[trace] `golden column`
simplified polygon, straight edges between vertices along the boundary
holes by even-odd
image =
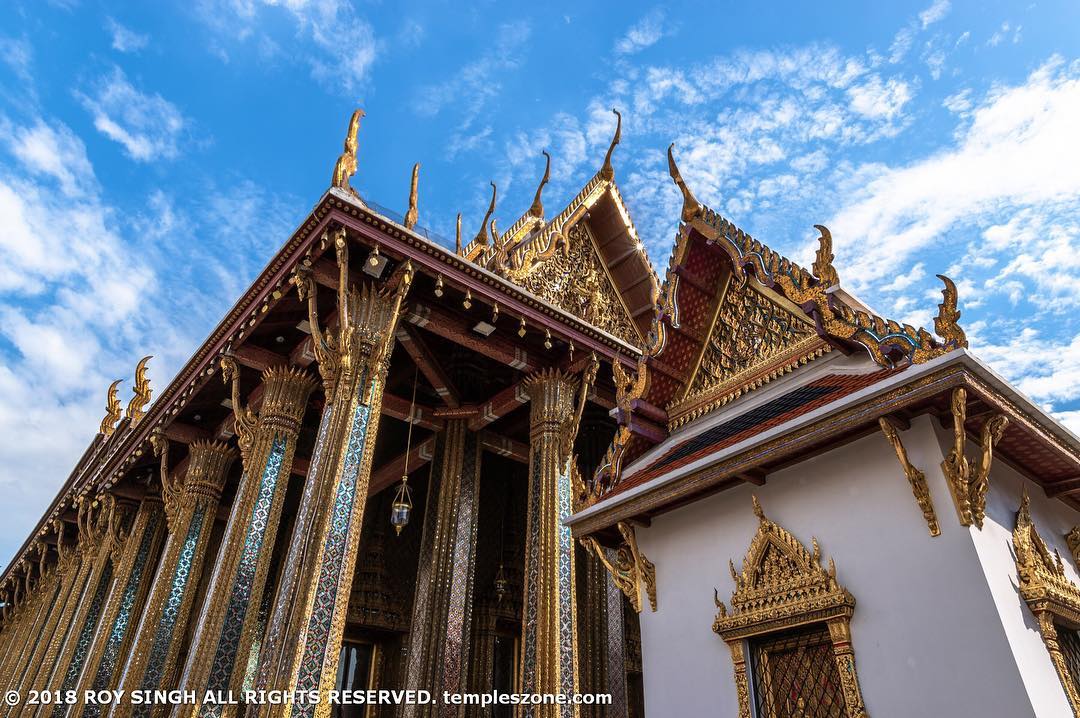
[[[57,689],[65,678],[70,664],[77,659],[75,641],[82,637],[88,618],[95,622],[93,602],[103,585],[107,589],[111,574],[110,552],[122,541],[120,520],[115,499],[111,494],[104,494],[92,499],[85,496],[77,498],[79,539],[74,561],[78,566],[61,567],[61,571],[71,576],[67,589],[63,586],[53,619],[48,622],[41,638],[43,649],[35,651],[21,686],[24,697],[29,690]],[[24,710],[18,715],[33,715],[34,711]]]
[[[161,500],[156,496],[147,496],[142,500],[132,525],[131,534],[118,561],[113,586],[102,612],[101,625],[88,652],[78,685],[79,695],[88,690],[102,691],[116,689],[123,660],[130,650],[135,636],[135,623],[153,582],[153,569],[166,533],[166,520]],[[102,715],[101,706],[80,701],[67,712],[72,717]]]
[[[438,439],[435,462],[428,491],[429,502],[425,506],[424,524],[416,582],[404,686],[413,689],[426,689],[439,697],[443,691],[461,693],[467,690],[471,656],[473,590],[480,483],[480,448],[476,434],[467,430],[467,419],[451,419]],[[438,706],[405,705],[403,713],[405,717],[440,715],[457,716],[458,707],[445,704]]]
[[[187,469],[181,485],[176,485],[168,475],[168,445],[163,435],[155,433],[151,439],[161,458],[162,491],[168,527],[168,538],[137,631],[138,638],[128,659],[119,686],[126,692],[175,687],[178,658],[204,565],[221,492],[236,452],[225,443],[216,441],[200,441],[190,444]],[[167,711],[167,706],[132,705],[125,702],[113,707],[112,716],[138,716],[142,718]]]
[[[261,605],[298,436],[308,400],[317,383],[309,373],[294,368],[272,367],[264,371],[262,400],[257,414],[241,404],[238,367],[230,357],[221,360],[225,380],[232,379],[232,400],[244,470],[199,619],[180,687],[203,694],[207,690],[240,692],[253,643],[258,637],[259,609]],[[215,716],[235,713],[235,707],[204,705],[187,707],[176,713]]]
[[[530,399],[530,461],[527,509],[525,568],[523,592],[523,636],[521,666],[521,691],[529,693],[572,694],[578,690],[578,650],[574,544],[570,529],[562,523],[571,513],[575,465],[573,445],[589,388],[595,378],[597,366],[595,356],[579,384],[559,370],[545,370],[529,378],[525,386]],[[576,718],[580,712],[576,706],[562,706],[557,715]],[[525,716],[556,714],[528,706],[519,712]],[[579,390],[575,409],[575,390]]]
[[[349,280],[348,241],[343,228],[333,236],[339,270],[337,301],[338,324],[333,335],[323,334],[318,319],[316,290],[309,266],[299,267],[294,279],[302,299],[307,299],[313,346],[328,400],[322,418],[305,490],[296,516],[293,534],[263,645],[257,686],[298,691],[333,690],[336,683],[339,653],[368,490],[372,458],[381,410],[382,394],[402,301],[412,281],[412,265],[404,262],[382,288],[367,280],[357,289]],[[331,707],[324,701],[317,705],[258,706],[259,714],[328,717]]]

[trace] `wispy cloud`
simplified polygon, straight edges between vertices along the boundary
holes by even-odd
[[[949,0],[935,0],[932,4],[919,13],[897,32],[889,49],[889,61],[894,64],[900,62],[906,55],[911,48],[917,35],[946,16],[951,7]]]
[[[614,51],[620,55],[628,55],[636,53],[655,44],[665,35],[666,12],[661,8],[656,8],[643,17],[628,30],[615,44]]]
[[[95,129],[122,145],[130,159],[142,162],[163,159],[175,159],[178,155],[181,138],[188,122],[176,106],[156,93],[144,93],[133,86],[119,67],[114,67],[110,72],[94,81],[86,92],[77,92],[77,97],[93,118]]]
[[[111,35],[112,39],[111,45],[113,49],[125,53],[136,52],[146,47],[149,42],[149,35],[138,33],[122,25],[114,19],[110,17],[106,19],[105,27]]]
[[[313,77],[336,91],[354,93],[368,83],[371,69],[378,56],[378,44],[373,27],[348,0],[251,0],[199,0],[199,14],[205,23],[217,31],[216,50],[226,60],[229,56],[229,46],[235,41],[253,40],[260,55],[267,56],[284,52],[283,45],[273,38],[273,13],[284,14],[294,23],[296,35],[302,42],[288,44],[297,47],[297,57],[309,65]]]

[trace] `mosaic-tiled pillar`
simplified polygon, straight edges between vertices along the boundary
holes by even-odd
[[[29,656],[39,639],[45,623],[54,604],[59,583],[55,571],[47,568],[44,560],[49,550],[47,544],[39,539],[35,546],[40,558],[39,581],[31,591],[28,580],[24,578],[5,598],[15,605],[8,606],[9,613],[6,620],[5,631],[9,636],[0,660],[0,688],[5,690],[18,686],[18,680]],[[23,562],[24,571],[29,565]]]
[[[571,483],[574,403],[576,383],[560,371],[546,371],[530,378],[525,386],[530,398],[530,454],[523,596],[523,634],[521,669],[521,688],[526,693],[572,694],[578,691],[578,647],[576,605],[575,549],[570,529],[562,523],[571,513],[572,490]],[[531,706],[521,711],[523,716],[546,715],[578,718],[577,706],[561,706],[557,712],[544,713]]]
[[[615,583],[609,579],[606,571],[601,566],[599,570],[603,584],[603,592],[606,605],[604,616],[606,623],[604,634],[605,644],[602,654],[603,663],[606,674],[605,692],[611,696],[611,702],[604,716],[626,716],[629,711],[626,674],[626,642],[624,618],[624,595]],[[615,558],[613,549],[605,549],[608,555],[608,560],[613,562]]]
[[[113,586],[102,611],[101,625],[88,652],[78,688],[81,693],[88,690],[102,691],[115,689],[119,683],[120,669],[133,644],[137,619],[153,582],[154,566],[166,534],[166,518],[161,500],[155,496],[144,498],[135,516],[131,531],[117,564]],[[67,712],[73,718],[99,716],[103,713],[101,706],[80,701]],[[64,715],[59,707],[54,716]]]
[[[122,529],[125,517],[129,516],[126,506],[117,507],[116,499],[108,493],[95,498],[81,497],[78,502],[78,522],[79,528],[78,565],[72,587],[63,604],[46,649],[39,662],[31,660],[39,665],[32,680],[24,681],[24,690],[59,689],[66,680],[69,667],[73,662],[80,668],[86,653],[78,651],[89,646],[82,643],[88,629],[91,634],[98,617],[93,601],[100,591],[107,591],[111,575],[111,553],[122,541]],[[43,715],[54,706],[40,706],[38,713]],[[33,715],[32,711],[26,710],[19,715]],[[88,618],[94,625],[87,627]]]
[[[381,410],[382,395],[402,300],[411,282],[412,271],[407,262],[382,288],[366,281],[357,288],[350,283],[347,242],[343,229],[335,235],[339,269],[336,336],[328,341],[319,327],[314,282],[309,270],[300,269],[295,280],[302,298],[308,298],[313,345],[329,406],[325,409],[280,588],[267,632],[259,683],[266,687],[296,691],[329,691],[335,688],[340,648],[370,479],[371,463]],[[332,708],[324,699],[316,705],[310,703],[256,707],[260,715],[327,718]]]
[[[298,436],[305,409],[316,382],[309,373],[294,368],[272,367],[263,372],[262,398],[257,414],[240,404],[237,366],[230,358],[222,361],[226,376],[233,379],[233,402],[244,470],[204,601],[180,686],[201,695],[207,690],[240,692],[253,643],[259,634],[259,615]],[[235,714],[236,706],[213,705],[179,707],[174,714],[213,717]]]
[[[163,491],[168,527],[168,537],[137,631],[137,638],[120,680],[120,688],[129,693],[134,690],[170,689],[175,687],[178,670],[177,662],[207,555],[221,492],[236,452],[225,443],[216,441],[201,441],[190,444],[187,469],[181,486],[165,485]],[[111,715],[144,718],[165,713],[169,707],[161,705],[147,706],[124,702],[115,706]]]
[[[426,505],[408,649],[405,685],[412,689],[425,689],[436,695],[466,692],[471,661],[472,612],[480,481],[480,447],[475,433],[468,431],[466,419],[449,420],[439,437]],[[402,713],[406,718],[458,715],[458,706],[444,704],[436,706],[406,705]]]
[[[58,558],[56,566],[51,570],[47,570],[44,583],[39,585],[36,605],[24,604],[21,609],[24,613],[18,641],[22,644],[18,654],[10,657],[11,661],[5,668],[3,685],[5,690],[19,689],[27,678],[33,656],[41,644],[48,642],[46,629],[57,616],[57,607],[64,597],[63,591],[70,590],[68,578],[73,578],[75,550],[64,542],[62,534],[63,524],[58,520],[54,520],[53,529],[58,529],[58,541],[57,546]],[[8,709],[5,705],[0,711],[3,716]],[[32,621],[28,611],[33,611]]]

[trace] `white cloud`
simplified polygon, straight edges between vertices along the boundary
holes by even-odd
[[[95,128],[111,139],[122,145],[130,159],[143,162],[177,158],[179,152],[179,145],[187,120],[175,105],[157,94],[144,93],[134,87],[119,67],[114,67],[112,71],[98,79],[87,93],[78,92],[77,96],[93,117]]]
[[[112,48],[122,53],[136,52],[146,47],[149,42],[149,35],[138,33],[122,25],[114,19],[110,17],[106,19],[106,28],[110,33],[112,37]]]
[[[910,85],[905,81],[895,78],[883,82],[879,76],[873,75],[865,82],[848,89],[852,110],[864,117],[875,119],[892,119],[898,116],[912,97]]]
[[[1075,130],[1080,117],[1080,66],[1053,61],[1034,72],[1023,85],[999,88],[974,110],[955,147],[946,149],[928,158],[900,168],[874,168],[874,176],[854,189],[847,205],[837,212],[830,225],[841,242],[858,242],[859,251],[850,253],[855,290],[860,277],[877,276],[880,267],[899,265],[905,259],[936,241],[957,223],[1006,206],[1028,206],[1080,196],[1080,145]]]
[[[617,41],[614,48],[616,53],[622,55],[627,55],[636,53],[651,46],[660,40],[665,35],[665,28],[666,14],[662,9],[658,8],[651,11],[631,27],[624,36]]]
[[[260,57],[279,53],[281,45],[272,38],[273,17],[260,25],[261,13],[275,11],[287,14],[294,24],[299,43],[289,42],[293,46],[299,45],[296,56],[310,65],[312,76],[329,87],[352,94],[365,86],[378,54],[378,44],[372,25],[357,12],[352,2],[344,0],[199,0],[199,14],[203,21],[217,31],[218,39],[225,44],[254,38]],[[224,46],[216,45],[211,49],[228,62],[230,54]]]
[[[950,8],[950,4],[949,0],[936,0],[933,4],[919,13],[919,20],[924,31],[930,25],[942,19],[948,12]]]

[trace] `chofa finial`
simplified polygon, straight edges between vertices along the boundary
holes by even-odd
[[[455,253],[460,256],[462,252],[461,227],[462,229],[462,214],[458,212],[456,220],[456,232]]]
[[[683,179],[679,170],[675,162],[673,153],[674,143],[671,143],[668,149],[668,157],[669,173],[674,182],[680,190],[683,196],[683,206],[681,216],[683,222],[690,222],[703,213],[703,207],[695,198]]]
[[[361,119],[365,114],[362,109],[356,109],[352,114],[344,144],[344,148],[335,165],[333,173],[331,186],[352,191],[349,182],[350,178],[355,174],[357,167],[358,131]]]
[[[107,394],[107,399],[106,414],[101,423],[99,429],[99,433],[108,436],[113,433],[116,423],[121,419],[121,403],[118,397],[118,386],[123,381],[118,379],[109,386]]]
[[[412,172],[411,185],[409,198],[408,209],[404,219],[404,226],[410,230],[416,225],[418,218],[418,178],[420,166],[419,162],[414,164]]]
[[[491,181],[492,194],[489,206],[482,221],[478,232],[473,241],[474,243],[486,246],[488,242],[488,223],[495,209],[497,193],[497,188],[495,183]]]
[[[957,348],[966,348],[968,344],[965,333],[958,323],[961,314],[958,309],[958,293],[955,283],[945,275],[936,275],[944,284],[943,292],[943,299],[939,306],[938,314],[934,321],[934,327],[937,334],[944,340],[946,345],[951,345]]]
[[[137,364],[135,375],[134,394],[127,407],[126,416],[134,423],[140,420],[145,415],[145,408],[151,399],[152,391],[147,373],[147,365],[152,356],[146,356]]]
[[[617,124],[615,132],[606,154],[600,173],[601,177],[609,181],[614,178],[614,169],[611,161],[614,149],[621,141],[621,113],[613,107],[612,111],[617,117]]]
[[[543,189],[550,179],[551,156],[545,149],[542,152],[546,159],[546,165],[543,177],[536,191],[534,199],[528,213],[532,216],[543,219],[544,215],[544,211],[541,197]]]
[[[834,258],[831,233],[825,225],[813,225],[819,232],[819,245],[812,268],[813,274],[827,287],[839,284],[839,276],[832,263]]]
[[[754,514],[762,521],[767,521],[766,517],[759,501],[756,495],[752,495],[752,501]]]

